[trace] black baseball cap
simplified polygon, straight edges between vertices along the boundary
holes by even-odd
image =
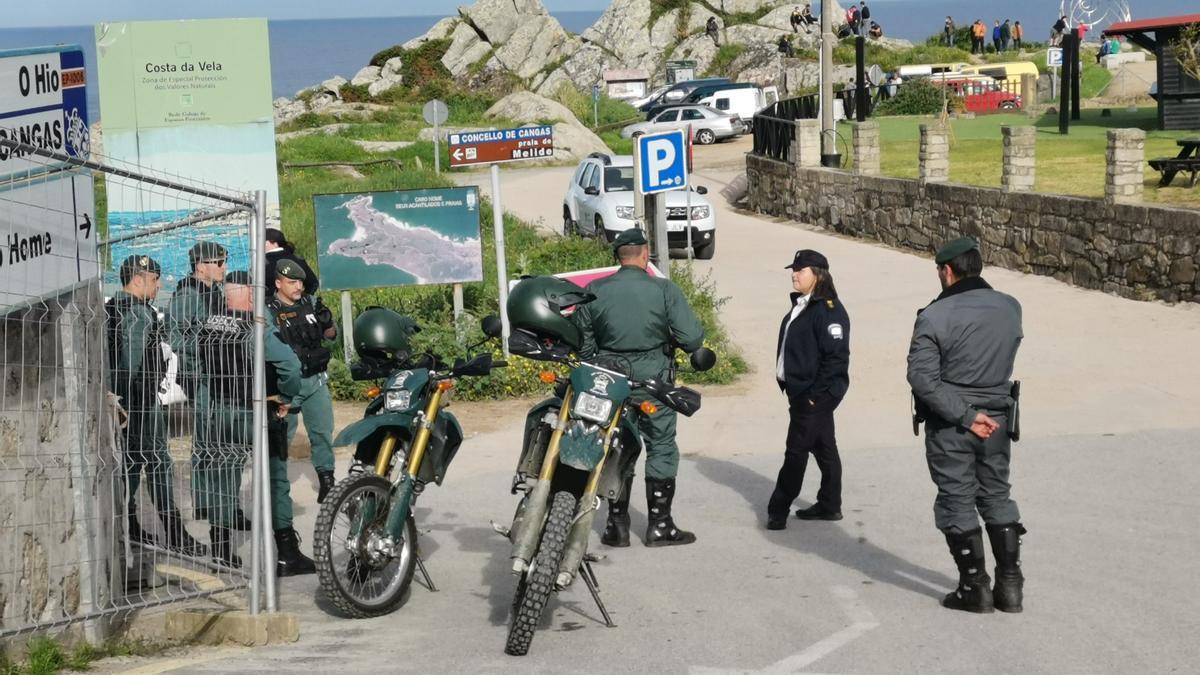
[[[225,280],[226,283],[246,286],[252,285],[252,279],[249,272],[245,270],[236,270],[227,273]]]
[[[825,256],[816,251],[808,249],[797,250],[791,263],[784,268],[796,270],[808,267],[816,267],[829,269],[829,264]]]
[[[158,262],[148,256],[135,254],[127,257],[120,265],[118,274],[122,284],[127,284],[134,275],[138,273],[144,273],[161,274],[161,268]]]

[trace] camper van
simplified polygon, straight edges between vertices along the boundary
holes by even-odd
[[[687,96],[698,87],[706,85],[728,83],[732,82],[727,78],[704,78],[677,83],[666,88],[661,94],[642,103],[638,108],[643,113],[648,112],[653,108],[682,103]]]
[[[957,63],[922,64],[906,65],[899,66],[897,70],[901,78],[906,79],[921,77],[927,77],[958,72],[970,65],[966,63]]]
[[[960,72],[965,75],[974,75],[991,77],[1006,87],[1014,88],[1019,87],[1024,75],[1031,75],[1037,79],[1039,73],[1037,66],[1032,62],[1013,62],[1009,63],[999,63],[965,66]]]
[[[736,86],[725,88],[715,88],[694,102],[699,104],[706,105],[720,112],[738,116],[747,124],[747,132],[751,128],[749,123],[757,112],[777,101],[779,97],[777,88],[773,86],[763,88],[755,86],[747,87],[740,87]]]

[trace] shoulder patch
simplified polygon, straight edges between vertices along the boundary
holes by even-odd
[[[827,328],[828,332],[834,340],[840,340],[844,339],[844,331],[842,326],[837,323],[831,323]]]
[[[833,300],[831,299],[827,299],[826,302],[827,306],[831,309],[835,308],[835,304]]]

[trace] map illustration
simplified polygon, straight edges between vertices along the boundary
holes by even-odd
[[[483,265],[479,223],[479,201],[476,187],[321,195],[314,196],[320,274],[323,288],[346,289],[483,281]]]

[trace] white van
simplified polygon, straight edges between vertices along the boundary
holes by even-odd
[[[748,132],[751,127],[750,122],[756,112],[776,102],[779,98],[777,87],[771,86],[766,88],[756,87],[734,88],[717,90],[700,99],[696,103],[709,106],[721,112],[738,116],[746,123]]]

